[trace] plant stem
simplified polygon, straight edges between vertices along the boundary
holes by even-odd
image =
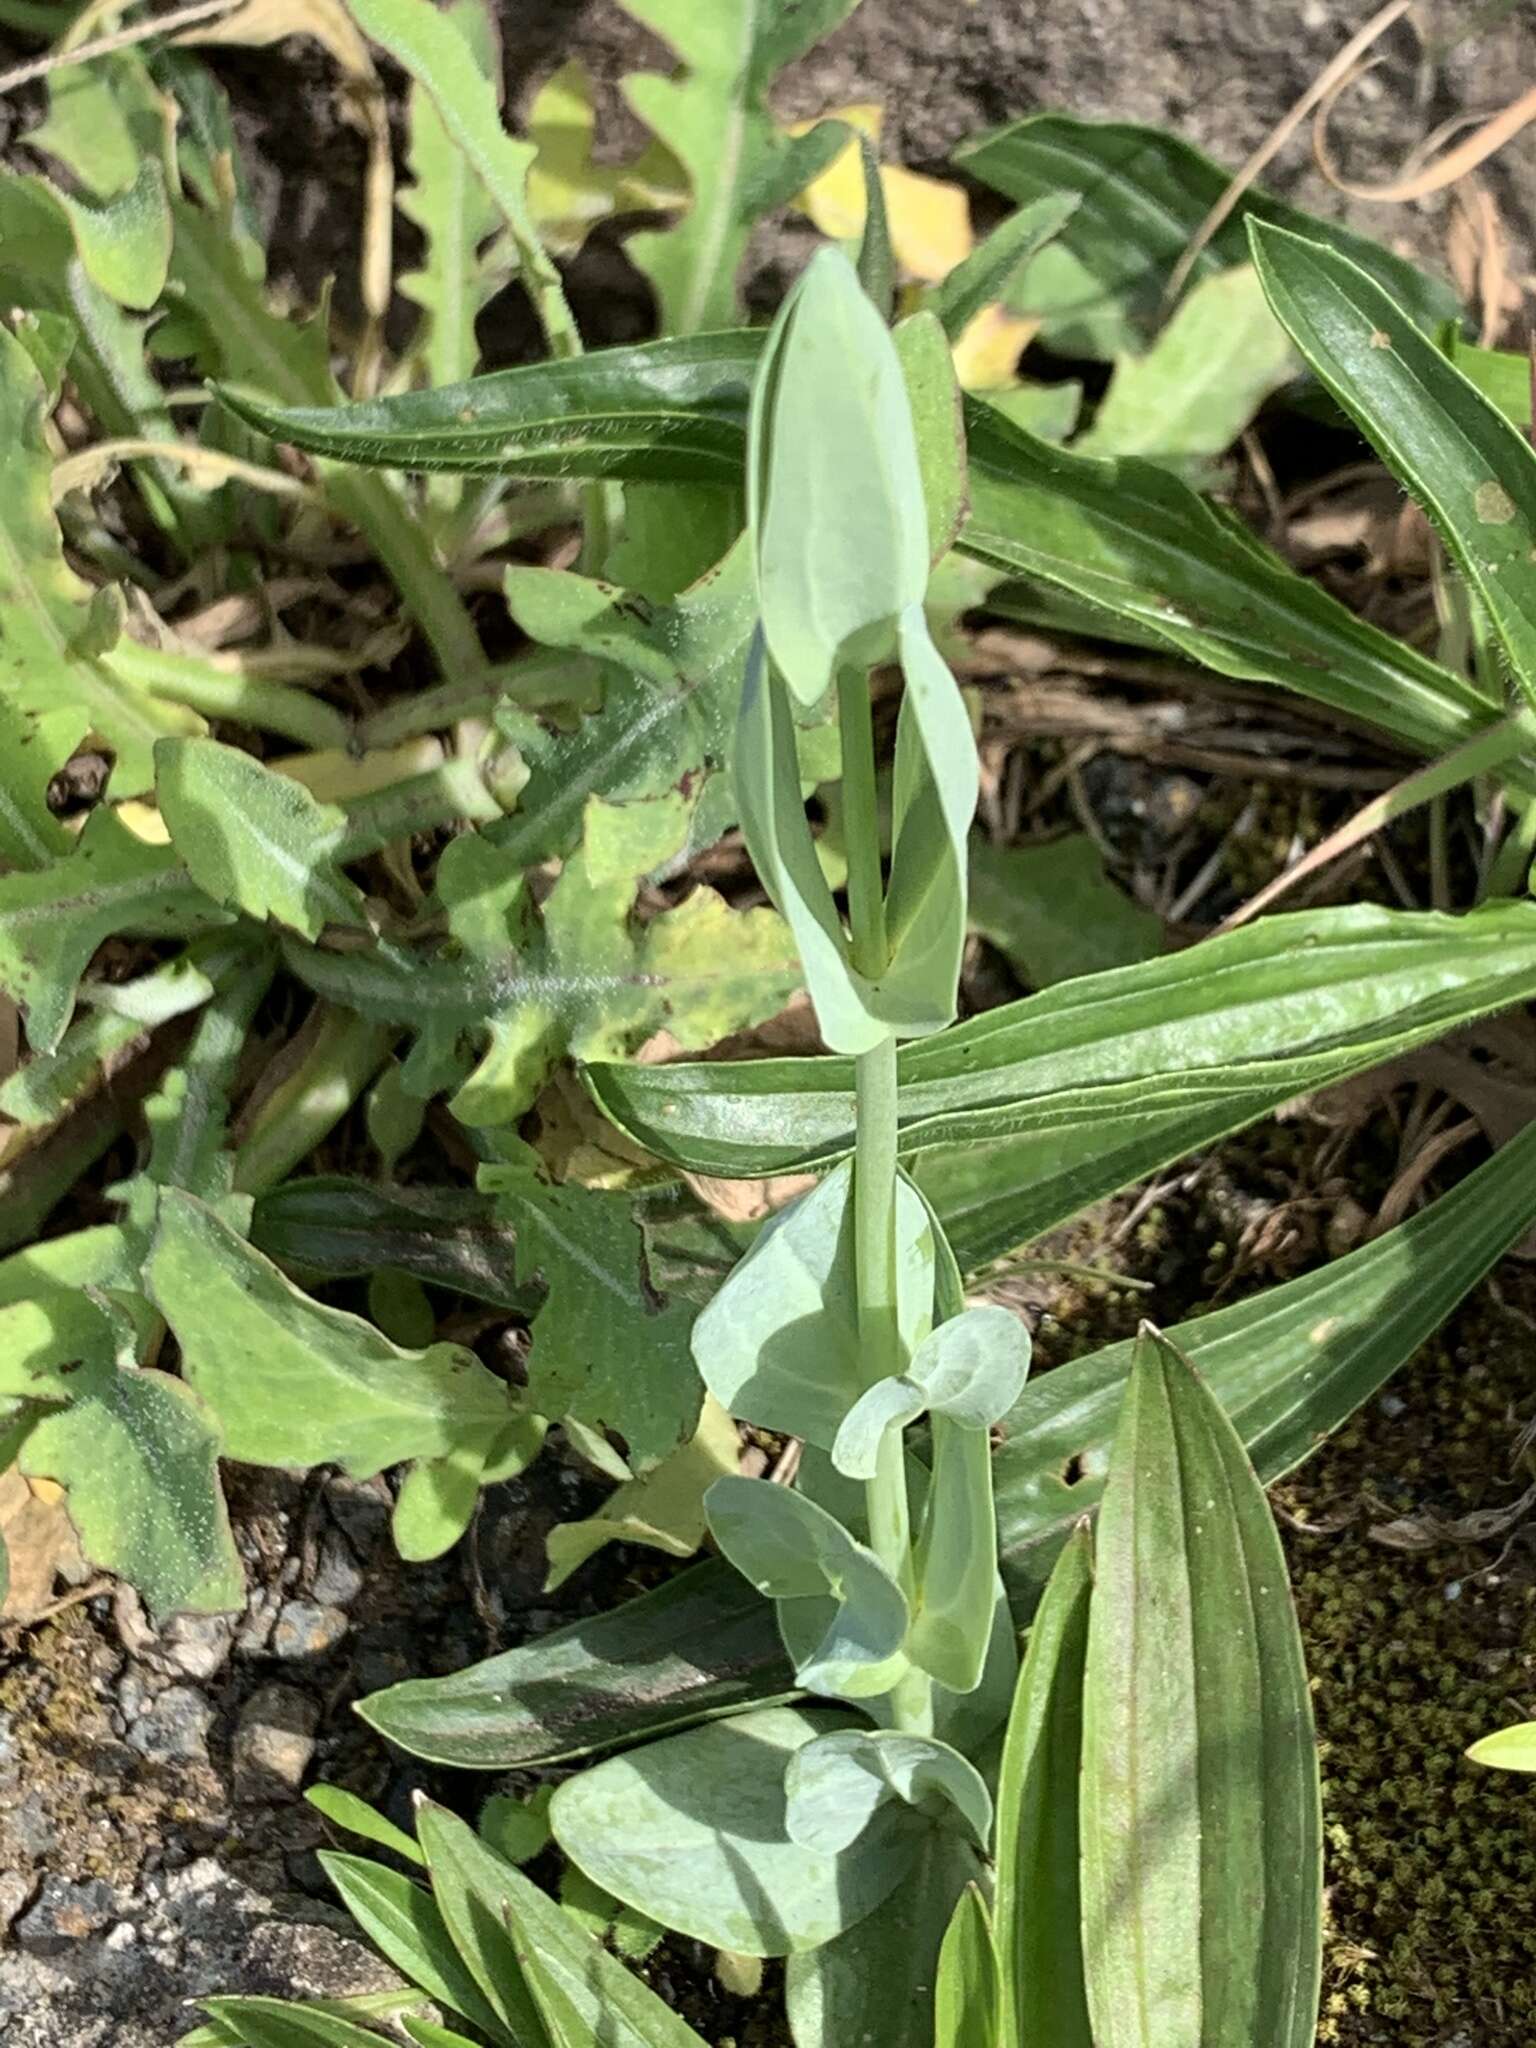
[[[898,1075],[895,1037],[888,1037],[856,1060],[856,1140],[853,1172],[855,1280],[862,1373],[866,1385],[901,1372],[906,1364],[898,1318],[896,1219],[898,1180]],[[876,979],[887,963],[872,720],[867,678],[859,670],[844,670],[838,679],[850,926],[854,964],[860,973]],[[870,1547],[911,1599],[915,1586],[904,1446],[900,1432],[892,1431],[883,1442],[877,1472],[865,1487]],[[915,1667],[892,1693],[895,1726],[914,1732],[931,1732],[931,1684]]]

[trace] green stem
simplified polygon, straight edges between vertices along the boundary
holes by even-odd
[[[344,1010],[327,1007],[304,1057],[259,1108],[235,1153],[234,1184],[236,1191],[259,1194],[278,1184],[337,1126],[379,1070],[401,1034],[398,1026],[381,1024]]]
[[[896,1043],[892,1035],[856,1059],[856,1137],[853,1174],[855,1278],[862,1375],[866,1386],[902,1371],[906,1363],[898,1317],[896,1229],[898,1178],[898,1077]],[[859,670],[844,670],[838,680],[850,924],[854,964],[860,973],[876,979],[887,964],[872,720],[867,679]],[[915,1590],[911,1519],[902,1436],[893,1430],[882,1445],[877,1472],[865,1487],[870,1547],[911,1599]],[[932,1731],[931,1684],[915,1667],[897,1686],[892,1696],[895,1725],[913,1732]]]
[[[210,663],[172,651],[152,649],[124,638],[105,657],[108,667],[126,682],[156,698],[184,705],[207,716],[278,734],[315,750],[345,749],[352,735],[352,721],[331,704],[288,687],[214,667]]]

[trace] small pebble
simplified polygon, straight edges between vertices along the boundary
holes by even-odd
[[[364,1584],[364,1575],[345,1539],[336,1533],[321,1541],[311,1588],[314,1600],[324,1606],[346,1608],[360,1593]]]
[[[116,1917],[117,1902],[111,1887],[97,1878],[79,1884],[56,1876],[47,1876],[33,1905],[14,1922],[11,1932],[18,1945],[36,1955],[57,1955],[67,1952],[73,1944],[98,1933]]]
[[[150,1761],[208,1761],[208,1735],[214,1717],[212,1708],[199,1692],[188,1686],[170,1686],[155,1699],[148,1710],[128,1720],[125,1739],[134,1750]]]
[[[320,1707],[310,1696],[287,1684],[270,1684],[257,1691],[242,1710],[232,1744],[232,1764],[236,1797],[247,1802],[290,1797],[298,1793],[314,1754]]]
[[[320,1656],[334,1647],[345,1636],[348,1626],[347,1616],[341,1608],[302,1600],[289,1600],[280,1610],[270,1641],[270,1653],[276,1658],[289,1660]]]

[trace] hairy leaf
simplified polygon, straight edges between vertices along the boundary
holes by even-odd
[[[108,807],[92,812],[70,854],[38,873],[16,873],[0,877],[0,987],[24,1008],[32,1049],[46,1053],[58,1048],[74,1004],[77,986],[99,944],[120,932],[147,937],[190,935],[230,919],[196,887],[170,847],[145,844],[126,830]]]
[[[228,1457],[257,1464],[306,1467],[335,1461],[355,1476],[367,1476],[409,1458],[438,1455],[498,1436],[512,1417],[507,1389],[468,1350],[445,1342],[415,1353],[396,1346],[364,1320],[314,1301],[299,1291],[209,1208],[186,1194],[164,1190],[145,1276],[149,1289],[181,1346],[184,1377],[219,1419]]]
[[[214,901],[258,919],[272,918],[314,940],[327,923],[365,926],[362,892],[337,868],[338,848],[346,827],[346,814],[336,805],[318,803],[299,780],[268,768],[244,751],[207,739],[161,742],[156,750],[158,803],[175,847],[198,886]]]

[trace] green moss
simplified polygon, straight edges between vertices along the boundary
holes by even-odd
[[[1458,2027],[1480,2048],[1529,2048],[1536,2035],[1536,1790],[1525,1780],[1468,1765],[1462,1751],[1476,1737],[1527,1713],[1536,1683],[1536,1584],[1504,1535],[1480,1545],[1438,1542],[1424,1549],[1392,1548],[1371,1536],[1370,1527],[1431,1514],[1443,1522],[1511,1502],[1525,1481],[1510,1469],[1518,1403],[1528,1400],[1530,1331],[1485,1295],[1417,1363],[1288,1486],[1291,1509],[1320,1525],[1355,1509],[1349,1528],[1289,1537],[1293,1579],[1306,1642],[1323,1753],[1330,1950],[1320,2046],[1391,2042],[1395,2048],[1442,2048]]]

